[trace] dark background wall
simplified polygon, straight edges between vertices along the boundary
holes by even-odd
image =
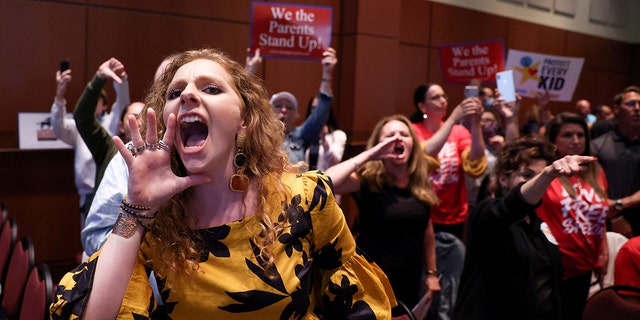
[[[3,68],[0,83],[2,89],[0,133],[0,200],[8,203],[10,214],[18,219],[20,236],[28,235],[34,240],[37,262],[47,262],[62,270],[71,265],[80,249],[79,234],[78,201],[73,181],[73,155],[71,150],[41,151],[18,151],[18,112],[49,112],[55,92],[55,73],[60,59],[70,59],[73,78],[67,93],[69,112],[101,62],[114,56],[123,62],[129,75],[132,100],[142,100],[161,57],[176,51],[207,46],[219,47],[239,61],[244,61],[249,39],[251,0],[134,1],[130,0],[78,0],[56,1],[32,0],[2,0],[0,4],[0,64]],[[414,109],[411,96],[416,86],[426,81],[443,82],[437,52],[439,45],[493,39],[504,39],[506,48],[586,58],[574,98],[587,98],[594,104],[611,103],[613,95],[627,85],[640,83],[640,66],[632,58],[640,54],[640,45],[600,38],[424,0],[278,0],[277,2],[333,6],[333,29],[332,46],[338,50],[339,62],[334,78],[335,101],[333,108],[341,127],[349,136],[346,158],[362,148],[374,124],[383,116],[398,113],[409,115]],[[271,93],[286,89],[295,94],[303,106],[317,90],[321,76],[320,62],[270,59],[261,64],[258,73]],[[462,95],[463,85],[444,85],[454,107]],[[550,103],[551,111],[572,110],[573,103]],[[345,212],[355,211],[352,201],[345,199]],[[524,100],[521,119],[525,109],[534,101]],[[110,96],[115,97],[112,88],[108,85]]]

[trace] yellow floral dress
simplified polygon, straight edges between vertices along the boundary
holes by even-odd
[[[387,278],[379,267],[356,252],[355,242],[346,224],[341,210],[335,202],[330,181],[324,174],[313,171],[285,177],[294,195],[285,209],[289,217],[289,226],[282,231],[272,248],[276,261],[268,277],[246,223],[255,221],[255,215],[220,226],[198,231],[206,249],[200,256],[199,271],[180,281],[170,278],[155,277],[163,305],[158,304],[154,298],[148,277],[153,269],[153,259],[149,260],[157,250],[151,247],[148,233],[142,244],[137,262],[119,312],[120,319],[391,319],[391,307],[397,304]],[[50,311],[53,319],[81,319],[91,289],[95,268],[99,255],[99,251],[87,261],[65,275],[58,286]],[[283,221],[283,212],[271,217],[276,221]]]

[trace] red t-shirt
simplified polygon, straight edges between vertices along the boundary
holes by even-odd
[[[466,222],[468,208],[466,184],[462,164],[461,154],[465,149],[471,145],[471,135],[467,129],[460,125],[454,125],[444,145],[437,156],[440,163],[440,168],[430,173],[429,177],[435,192],[440,200],[440,205],[431,208],[431,216],[433,223],[442,224],[456,224]],[[434,133],[429,130],[421,123],[412,123],[413,127],[421,141],[427,140],[432,137]]]
[[[564,268],[564,279],[571,277],[593,270],[597,262],[605,232],[605,221],[609,207],[606,199],[599,197],[593,188],[580,177],[574,176],[568,178],[576,191],[576,198],[571,198],[557,178],[553,181],[543,196],[541,206],[535,210],[538,216],[547,223],[554,237],[557,241],[562,256]],[[601,169],[598,179],[606,194],[607,182],[604,173]]]

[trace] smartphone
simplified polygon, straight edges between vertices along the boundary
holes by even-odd
[[[496,73],[496,81],[498,90],[500,94],[504,99],[508,103],[516,101],[514,81],[513,74],[513,70],[506,70],[501,72]]]
[[[474,97],[478,97],[479,91],[478,86],[465,86],[464,93],[465,98]]]
[[[59,66],[60,71],[61,73],[69,69],[70,67],[69,61],[67,60],[61,60]]]

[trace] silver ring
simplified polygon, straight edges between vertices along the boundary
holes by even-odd
[[[557,172],[559,172],[563,171],[563,167],[559,166],[560,165],[555,165],[554,168]]]
[[[156,149],[158,144],[156,143],[148,143],[146,141],[144,145],[146,149],[150,150],[154,150]]]
[[[135,149],[136,153],[141,154],[145,149],[145,148],[144,144],[140,146],[136,146]]]
[[[159,140],[157,144],[158,151],[159,150],[161,149],[167,151],[169,150],[169,146],[165,143],[164,142],[163,140]]]
[[[134,158],[136,155],[136,151],[132,144],[127,144],[126,146],[127,148],[131,153]]]

